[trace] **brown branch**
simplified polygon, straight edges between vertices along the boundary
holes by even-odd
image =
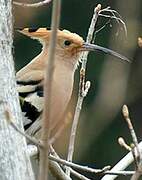
[[[82,56],[82,66],[80,72],[80,76],[79,91],[77,103],[75,113],[73,122],[71,130],[70,140],[69,141],[68,154],[67,159],[68,161],[72,161],[74,151],[74,147],[76,134],[77,127],[81,110],[83,101],[85,96],[86,96],[88,91],[90,87],[90,82],[85,82],[85,76],[86,66],[88,54],[88,52],[84,52]],[[98,14],[101,8],[101,6],[99,3],[96,8],[95,6],[94,12],[91,23],[89,29],[86,42],[89,43],[90,43],[93,37],[93,34],[98,17]],[[66,170],[67,175],[70,175],[70,168],[67,167]]]
[[[44,97],[45,98],[44,103],[43,118],[42,122],[41,141],[43,144],[44,148],[40,149],[40,157],[39,176],[39,180],[47,180],[48,178],[48,168],[49,162],[48,160],[49,144],[50,131],[51,131],[50,127],[51,109],[51,92],[53,75],[54,67],[54,63],[55,57],[54,59],[55,51],[57,36],[57,30],[59,25],[60,17],[60,13],[61,1],[59,0],[54,0],[53,2],[52,19],[51,28],[52,30],[51,37],[49,45],[48,54],[48,62],[47,67],[45,72]]]
[[[17,6],[30,7],[38,7],[43,6],[51,2],[53,0],[43,0],[45,1],[41,1],[37,3],[27,4],[29,3],[24,3],[13,1],[13,4]]]

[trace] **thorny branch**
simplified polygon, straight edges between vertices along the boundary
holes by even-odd
[[[17,1],[13,1],[13,4],[18,6],[29,7],[37,7],[35,8],[42,6],[43,6],[51,2],[53,0],[46,0],[42,1],[35,3],[30,4],[18,2]]]

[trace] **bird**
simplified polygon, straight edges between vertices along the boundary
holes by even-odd
[[[55,60],[54,69],[51,98],[51,129],[55,127],[57,123],[62,122],[61,120],[65,111],[70,100],[73,89],[74,79],[75,70],[76,70],[78,66],[81,53],[85,51],[100,51],[105,53],[116,57],[124,61],[129,62],[129,59],[114,51],[104,47],[94,44],[86,43],[80,35],[73,33],[67,30],[57,30],[57,41],[55,49]],[[38,40],[42,45],[42,49],[39,55],[38,55],[32,60],[24,67],[16,73],[17,88],[19,95],[20,102],[23,115],[23,122],[25,130],[32,136],[40,136],[41,122],[44,100],[44,72],[47,65],[48,57],[48,49],[52,30],[48,28],[38,28],[26,28],[20,29],[17,31],[33,39]]]

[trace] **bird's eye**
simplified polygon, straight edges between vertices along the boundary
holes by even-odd
[[[65,46],[67,46],[71,45],[72,42],[69,40],[65,40],[64,43]]]

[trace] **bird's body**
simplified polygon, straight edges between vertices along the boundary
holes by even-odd
[[[81,52],[85,50],[90,50],[94,49],[100,50],[118,57],[122,59],[128,61],[125,57],[108,49],[95,45],[91,45],[87,47],[82,38],[78,35],[65,30],[62,31],[58,30],[57,37],[56,51],[55,58],[54,72],[53,77],[51,100],[51,118],[52,126],[51,128],[56,126],[56,123],[60,121],[65,111],[70,99],[72,93],[74,78],[74,73],[78,63]],[[43,47],[41,53],[36,57],[27,65],[19,71],[16,75],[18,87],[18,91],[21,98],[21,107],[25,117],[24,122],[25,129],[30,129],[31,127],[34,135],[40,128],[40,120],[42,116],[43,107],[44,101],[43,86],[44,88],[44,71],[47,66],[48,56],[48,48],[50,37],[51,31],[46,29],[47,28],[31,29],[26,28],[20,31],[20,32],[34,39],[38,39],[42,43]]]
[[[49,32],[45,28],[43,29],[41,28],[34,32],[29,32],[29,29],[23,30],[23,33],[32,37],[36,37],[36,38],[40,37],[39,39],[43,44],[43,48],[40,54],[36,57],[27,65],[23,68],[16,74],[18,87],[18,91],[20,96],[23,100],[21,104],[22,110],[25,116],[24,121],[25,129],[29,128],[36,120],[36,119],[40,117],[43,110],[44,97],[43,96],[44,75],[44,71],[46,67],[48,59],[48,45],[43,39],[45,38],[48,44],[49,36],[48,37]],[[55,64],[53,79],[52,95],[51,102],[51,111],[52,127],[55,127],[56,123],[61,119],[64,113],[70,99],[72,93],[74,77],[74,73],[78,62],[79,55],[77,52],[73,52],[74,50],[72,46],[72,50],[68,50],[64,54],[64,41],[67,39],[60,39],[62,33],[65,35],[65,38],[69,38],[71,34],[78,38],[83,42],[83,39],[77,35],[66,31],[59,31],[58,42],[59,46],[56,47]],[[63,50],[59,49],[63,46]]]

